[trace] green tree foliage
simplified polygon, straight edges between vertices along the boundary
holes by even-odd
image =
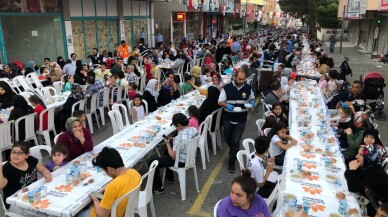
[[[316,15],[317,21],[321,27],[326,28],[338,28],[339,26],[339,20],[337,19],[338,7],[338,2],[333,2],[326,6],[324,6],[322,5],[317,7],[316,10]]]

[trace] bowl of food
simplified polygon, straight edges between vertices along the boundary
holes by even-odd
[[[341,191],[337,191],[336,194],[336,198],[340,200],[345,200],[346,198],[346,194],[345,193]]]
[[[295,173],[291,173],[291,180],[297,182],[301,182],[303,178],[301,174],[297,172],[293,172]]]
[[[249,108],[247,109],[252,108],[252,105],[250,103],[246,103],[244,104],[245,108]]]
[[[315,153],[320,154],[321,154],[323,150],[320,148],[316,148],[315,151]]]
[[[297,200],[297,199],[296,195],[288,193],[285,193],[283,197],[284,198],[284,202],[287,203],[293,199]]]
[[[241,112],[242,108],[240,107],[234,107],[233,111],[234,109],[234,112]]]
[[[348,215],[351,216],[359,216],[359,211],[355,208],[350,208],[347,212]]]
[[[329,217],[341,217],[343,216],[337,213],[331,213],[330,212]]]
[[[330,183],[337,183],[338,180],[336,176],[332,174],[328,174],[327,176],[326,174],[326,180]]]

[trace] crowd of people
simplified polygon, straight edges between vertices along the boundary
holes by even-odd
[[[54,120],[57,132],[63,132],[53,148],[51,160],[45,165],[38,163],[37,159],[29,155],[28,144],[24,142],[18,142],[11,148],[9,161],[4,165],[0,177],[0,187],[4,192],[4,199],[35,181],[39,171],[48,182],[52,179],[50,172],[62,166],[86,152],[93,150],[93,139],[89,129],[85,128],[85,112],[78,110],[72,112],[72,105],[83,99],[87,99],[106,88],[113,90],[118,87],[123,87],[123,92],[117,91],[110,95],[113,102],[119,94],[125,94],[135,104],[132,111],[134,123],[147,116],[143,99],[147,102],[148,112],[152,112],[187,93],[197,90],[203,85],[208,85],[207,97],[200,107],[190,106],[186,115],[179,113],[172,116],[172,125],[176,126],[176,131],[164,139],[166,151],[163,156],[149,161],[150,166],[154,160],[159,160],[153,182],[153,193],[158,194],[165,192],[160,177],[159,168],[172,167],[177,159],[180,167],[184,166],[187,148],[180,149],[179,160],[175,149],[178,144],[198,136],[198,128],[208,115],[221,108],[223,109],[222,119],[223,135],[229,148],[228,172],[235,173],[236,155],[240,148],[240,144],[247,120],[249,107],[255,107],[255,96],[259,93],[244,81],[251,72],[261,67],[266,67],[272,70],[273,74],[263,94],[265,103],[272,106],[266,117],[262,130],[267,128],[271,129],[266,136],[258,136],[255,140],[255,152],[241,175],[233,179],[230,195],[221,201],[217,212],[219,216],[270,216],[272,211],[267,206],[263,198],[268,198],[276,184],[267,179],[276,166],[282,166],[287,150],[298,143],[288,132],[289,91],[297,78],[297,67],[301,60],[303,46],[302,41],[303,37],[301,29],[274,29],[256,33],[206,40],[201,37],[195,41],[183,41],[177,49],[171,43],[166,46],[159,35],[156,48],[146,48],[142,39],[132,50],[124,40],[115,52],[100,52],[94,47],[84,63],[73,53],[68,60],[58,57],[57,62],[53,62],[48,58],[44,58],[44,64],[39,68],[34,61],[29,61],[24,68],[20,62],[16,61],[10,64],[3,64],[0,73],[1,78],[12,79],[19,75],[25,76],[32,72],[48,77],[45,86],[64,79],[64,90],[71,93],[64,105],[56,112]],[[318,84],[328,98],[327,104],[333,115],[331,126],[336,129],[347,167],[345,175],[350,190],[365,196],[365,188],[372,190],[383,204],[378,208],[368,206],[368,214],[387,213],[388,192],[384,186],[388,180],[388,175],[381,166],[387,155],[378,132],[374,127],[374,120],[362,91],[362,81],[354,81],[349,91],[339,77],[338,73],[334,68],[334,61],[320,44],[305,34],[310,44],[310,53],[315,59],[316,69],[321,75]],[[81,212],[79,216],[104,216],[109,214],[111,206],[116,199],[138,185],[141,180],[140,174],[132,169],[126,169],[117,150],[110,148],[104,148],[95,159],[94,163],[102,168],[114,180],[107,185],[102,201],[91,194],[93,204],[88,210]],[[0,109],[12,108],[9,120],[13,120],[34,112],[38,114],[46,108],[44,102],[37,96],[31,96],[28,103],[22,96],[16,94],[7,81],[0,81]],[[171,63],[171,71],[165,73],[162,80],[158,80],[159,67],[160,63]],[[184,82],[180,83],[177,75],[179,66],[191,74],[183,74]],[[139,89],[142,72],[146,80],[144,91],[140,94]],[[238,62],[245,59],[249,60],[249,65],[245,65],[238,69],[233,66]],[[222,83],[221,75],[231,75],[233,79],[230,83]],[[170,183],[174,182],[172,171],[167,169],[166,180]],[[48,117],[44,117],[43,128],[47,128]],[[121,205],[119,213],[123,214],[125,207]],[[270,146],[273,154],[267,158]],[[202,59],[203,65],[197,63],[197,59]],[[21,124],[19,132],[26,126]],[[217,121],[214,116],[212,122]]]

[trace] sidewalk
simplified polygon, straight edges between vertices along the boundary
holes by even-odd
[[[349,64],[353,72],[353,77],[348,77],[348,80],[351,84],[352,81],[360,79],[360,76],[372,71],[379,72],[383,75],[385,79],[385,83],[388,83],[388,64],[383,64],[382,62],[378,62],[378,59],[371,59],[370,54],[364,52],[360,47],[352,45],[347,42],[343,43],[342,52],[343,53],[339,53],[339,43],[336,43],[334,53],[329,54],[334,60],[336,70],[339,71],[339,67],[345,57],[349,58]],[[386,147],[388,144],[388,134],[382,132],[388,132],[388,120],[386,121],[377,121],[378,125],[378,129],[380,133],[381,139]],[[329,43],[323,43],[323,49],[329,52]],[[384,88],[385,94],[384,101],[387,103],[388,88],[386,87]],[[386,104],[385,112],[388,113],[387,109],[388,104]]]

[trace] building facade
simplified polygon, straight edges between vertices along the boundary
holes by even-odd
[[[38,64],[43,63],[43,58],[48,57],[54,62],[59,55],[66,59],[74,52],[77,54],[79,59],[85,59],[91,52],[92,48],[97,47],[101,54],[104,50],[112,52],[123,38],[132,48],[138,42],[141,28],[145,29],[145,40],[147,44],[152,44],[154,40],[151,40],[153,36],[152,4],[150,0],[137,1],[127,0],[1,0],[0,5],[0,61],[3,63],[11,62],[15,60],[19,60],[25,63],[30,60],[34,60]]]
[[[338,17],[343,20],[344,26],[348,28],[348,34],[349,42],[360,47],[373,54],[378,55],[382,53],[386,54],[388,51],[388,0],[382,0],[369,1],[365,0],[340,0],[339,2]]]

